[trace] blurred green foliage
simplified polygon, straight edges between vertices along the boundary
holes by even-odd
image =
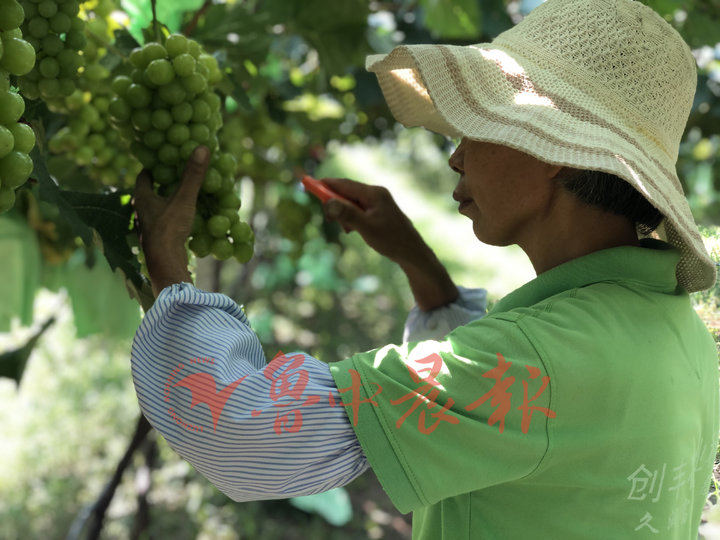
[[[505,2],[501,0],[388,0],[379,2],[320,0],[249,0],[209,4],[199,18],[194,11],[202,2],[159,2],[162,21],[173,28],[185,28],[216,56],[224,70],[225,126],[221,143],[237,156],[240,167],[244,218],[252,223],[257,239],[255,258],[245,266],[198,261],[198,279],[244,304],[268,355],[301,348],[328,362],[399,339],[411,297],[402,272],[367,248],[355,235],[346,235],[323,219],[320,204],[297,187],[302,172],[321,175],[357,174],[358,169],[339,162],[339,146],[365,144],[388,154],[414,179],[414,189],[435,203],[439,215],[446,211],[455,177],[444,164],[450,143],[439,136],[410,137],[395,125],[373,76],[364,71],[364,55],[387,52],[397,44],[440,42],[467,44],[487,41],[509,27],[537,2]],[[0,481],[0,538],[64,538],[75,516],[96,497],[122,452],[137,410],[126,361],[128,342],[93,339],[74,343],[65,323],[65,346],[73,356],[63,358],[46,351],[21,386],[16,421],[9,413],[1,417],[23,441],[14,461]],[[356,513],[350,525],[335,529],[283,501],[231,504],[160,443],[160,466],[153,472],[153,531],[156,537],[197,538],[407,538],[408,530],[371,477],[363,476],[349,487]],[[695,50],[699,71],[697,95],[680,151],[678,172],[697,220],[707,225],[720,221],[720,5],[716,1],[648,0],[648,4],[669,20]],[[63,188],[37,206],[39,214],[20,207],[42,245],[46,266],[83,247],[78,235],[91,244],[97,240],[75,209],[93,199],[63,193],[65,188],[99,194],[79,168],[57,179]],[[128,538],[135,510],[134,478],[126,478],[108,518],[107,538]],[[133,19],[132,32],[118,31],[117,50],[108,55],[107,66],[116,65],[140,38],[148,17],[149,0],[124,0],[121,6]],[[450,251],[440,253],[454,274],[476,280],[469,285],[484,285],[502,267],[508,275],[513,269],[500,258],[469,265]],[[29,104],[27,113],[49,136],[62,120],[35,104]],[[718,311],[718,289],[695,297],[698,308],[711,326]],[[105,253],[129,253],[124,237],[105,230]],[[106,189],[107,207],[127,204],[121,193]],[[120,266],[128,277],[141,280],[136,260]],[[359,179],[390,185],[397,173],[380,176]],[[32,192],[52,189],[44,175],[39,186],[26,186]]]

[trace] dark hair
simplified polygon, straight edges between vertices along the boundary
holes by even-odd
[[[639,232],[644,235],[648,235],[657,228],[663,219],[663,215],[638,191],[628,182],[612,174],[599,171],[571,169],[567,168],[555,178],[564,188],[584,203],[614,214],[626,217],[636,224]]]

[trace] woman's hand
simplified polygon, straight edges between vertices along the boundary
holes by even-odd
[[[379,186],[372,186],[346,179],[337,179],[327,178],[322,181],[334,191],[350,200],[353,204],[337,199],[328,200],[324,206],[327,217],[340,223],[347,231],[354,230],[359,233],[368,245],[382,255],[399,264],[407,276],[417,304],[420,309],[428,311],[452,302],[458,297],[458,291],[446,270],[412,224],[408,217],[402,212],[387,189]]]
[[[330,199],[324,206],[327,218],[336,221],[348,231],[355,230],[360,234],[367,244],[379,253],[400,264],[415,259],[419,250],[423,249],[425,243],[406,215],[398,207],[389,191],[384,187],[368,185],[346,179],[328,178],[321,180],[334,191],[352,201],[356,206],[339,199]]]
[[[194,152],[187,164],[179,187],[171,197],[165,198],[153,193],[151,175],[146,171],[141,172],[137,179],[132,203],[135,209],[141,247],[144,253],[154,293],[156,297],[164,287],[177,283],[192,281],[187,267],[188,261],[184,244],[190,233],[195,214],[197,197],[205,176],[209,163],[209,150],[201,145]]]

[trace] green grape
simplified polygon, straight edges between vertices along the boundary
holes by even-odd
[[[60,11],[53,16],[50,21],[50,29],[57,34],[61,34],[66,33],[70,30],[71,26],[71,15],[64,12]]]
[[[60,11],[65,14],[71,17],[77,16],[79,12],[79,5],[77,1],[71,0],[66,0],[60,4]]]
[[[187,124],[191,120],[193,112],[192,104],[185,102],[172,106],[171,112],[173,119],[176,123],[183,124]]]
[[[9,131],[12,133],[14,140],[14,150],[24,153],[29,154],[35,144],[36,140],[35,134],[33,130],[29,125],[21,123],[16,123],[8,126]]]
[[[172,62],[175,72],[179,77],[185,77],[190,76],[194,73],[196,66],[196,61],[191,55],[187,53],[183,53],[173,59]]]
[[[48,100],[59,96],[60,92],[59,81],[54,79],[41,79],[38,83],[38,87],[40,94],[42,98]]]
[[[161,185],[168,185],[173,184],[176,180],[175,168],[167,165],[156,165],[152,171],[153,180]]]
[[[192,239],[190,240],[189,245],[190,249],[199,257],[204,257],[210,255],[211,251],[211,247],[213,240],[208,234],[194,234]],[[2,195],[2,191],[0,191],[0,196]]]
[[[66,33],[65,43],[70,49],[79,50],[83,49],[86,43],[86,39],[82,32],[74,30],[71,30]]]
[[[180,156],[183,161],[187,161],[190,157],[199,144],[199,143],[191,139],[182,144],[180,148]]]
[[[254,235],[252,230],[249,224],[245,222],[237,222],[231,226],[230,231],[230,236],[232,237],[235,244],[250,242]]]
[[[216,112],[220,110],[221,102],[220,98],[217,94],[213,93],[206,93],[201,97],[210,105],[212,112]]]
[[[0,95],[0,124],[4,125],[8,125],[12,123],[17,122],[24,112],[25,108],[24,100],[17,93],[11,92],[6,92]]]
[[[157,149],[165,143],[165,136],[163,132],[159,130],[155,129],[151,129],[143,135],[143,143],[147,148],[152,149]]]
[[[218,202],[220,208],[228,208],[235,209],[240,208],[241,204],[240,198],[232,192],[229,193],[221,197]]]
[[[46,55],[53,57],[60,53],[63,49],[65,45],[61,38],[57,34],[53,33],[47,35],[41,40],[40,47]]]
[[[23,38],[23,34],[20,28],[14,28],[14,29],[2,32],[1,31],[2,39],[16,38],[21,39]]]
[[[167,132],[167,138],[169,142],[177,146],[181,145],[189,139],[190,135],[190,131],[188,127],[184,125],[180,124],[175,124],[169,128]]]
[[[124,97],[131,106],[139,109],[148,107],[151,102],[152,96],[149,90],[144,85],[132,83],[126,88]]]
[[[214,215],[208,219],[206,224],[207,230],[211,236],[218,238],[225,238],[227,234],[231,224],[229,218],[223,215]]]
[[[103,66],[97,63],[93,63],[89,65],[86,65],[83,74],[84,78],[89,81],[100,81],[107,78],[110,74],[109,70]]]
[[[127,121],[130,117],[131,112],[130,108],[125,100],[118,97],[114,97],[110,102],[109,107],[109,111],[112,118],[119,122]]]
[[[157,109],[152,112],[151,117],[151,124],[155,129],[163,131],[168,129],[173,123],[173,119],[171,114],[169,110],[163,109]]]
[[[190,125],[190,135],[192,139],[201,143],[207,142],[210,138],[210,130],[206,125],[194,123]]]
[[[59,92],[61,95],[66,97],[71,95],[74,91],[76,87],[74,81],[69,78],[60,78],[58,81]]]
[[[188,51],[193,57],[197,59],[200,55],[202,51],[200,45],[196,41],[192,40],[188,42]]]
[[[175,77],[175,72],[173,69],[172,64],[167,60],[163,58],[151,61],[145,70],[144,74],[153,85],[162,86],[171,83]]]
[[[254,253],[254,247],[252,243],[242,243],[240,244],[233,244],[233,255],[236,260],[240,263],[245,263],[249,261],[252,257]]]
[[[232,232],[232,226],[239,222],[239,217],[237,209],[224,208],[220,208],[217,215],[225,216],[230,220],[231,228]]]
[[[168,165],[176,165],[179,160],[179,151],[177,147],[171,144],[166,143],[162,145],[158,151],[158,158],[161,163]]]
[[[223,176],[231,176],[235,173],[237,166],[237,162],[235,158],[232,154],[228,153],[223,153],[219,158],[217,163],[217,167],[220,172]]]
[[[25,16],[22,6],[14,0],[11,0],[0,3],[0,31],[7,31],[19,27],[22,23]]]
[[[149,109],[137,109],[131,113],[131,123],[134,129],[139,132],[144,132],[149,130],[152,128],[151,119],[151,114]]]
[[[223,179],[220,173],[215,169],[211,167],[207,172],[201,188],[203,192],[210,193],[215,193],[219,191],[222,185]]]
[[[155,166],[157,162],[156,153],[146,148],[142,145],[137,142],[133,142],[130,147],[131,151],[140,162],[145,169],[151,169]]]
[[[234,252],[233,246],[227,238],[217,238],[212,241],[211,248],[211,252],[214,257],[220,260],[225,260],[233,256]]]
[[[40,39],[46,36],[50,30],[49,22],[44,18],[39,16],[35,16],[27,24],[27,28],[30,35],[36,38]]]
[[[38,4],[37,8],[40,15],[45,18],[51,18],[57,13],[58,9],[57,3],[53,0],[44,0]]]
[[[181,77],[181,83],[183,87],[188,93],[192,95],[196,95],[206,91],[208,88],[207,79],[198,73],[193,73],[192,75],[185,77]]]
[[[33,169],[33,164],[31,158],[26,154],[21,152],[13,151],[0,160],[0,181],[3,187],[15,188],[21,185],[27,180]]]
[[[210,107],[205,100],[197,99],[192,102],[192,116],[191,118],[194,123],[205,123],[209,121],[211,117],[212,113]]]
[[[60,67],[58,62],[55,58],[51,57],[45,57],[40,61],[39,66],[39,70],[42,76],[49,79],[52,79],[57,77],[60,71]]]
[[[170,105],[176,105],[182,103],[186,97],[186,93],[182,86],[182,84],[178,82],[172,82],[164,85],[159,88],[158,93],[159,97],[166,103]]]
[[[7,127],[0,125],[0,158],[1,158],[9,154],[13,149],[15,145],[14,137],[11,131]]]
[[[222,182],[221,186],[216,195],[218,197],[220,197],[231,192],[232,192],[234,183],[232,179],[226,176],[222,178]]]
[[[95,154],[92,148],[85,146],[81,146],[76,152],[75,157],[75,161],[79,164],[85,166],[90,165],[93,161],[93,159]]]
[[[111,87],[112,91],[119,95],[121,97],[125,97],[125,93],[132,83],[131,79],[124,75],[119,75],[112,80]]]
[[[148,64],[157,59],[167,59],[167,52],[164,46],[158,43],[152,42],[146,44],[143,49],[143,54]]]
[[[144,52],[142,47],[137,47],[131,51],[129,58],[132,65],[139,70],[143,70],[147,67],[148,63],[147,59],[145,57]]]
[[[34,48],[26,41],[20,38],[8,37],[3,36],[2,40],[4,47],[3,57],[0,60],[0,66],[12,75],[21,76],[26,74],[31,71],[34,65],[36,56]]]
[[[185,36],[178,34],[173,34],[167,37],[165,45],[168,54],[170,58],[174,58],[187,52],[188,50],[188,40]]]
[[[3,185],[0,188],[0,214],[9,210],[14,206],[15,202],[15,194],[13,189]]]

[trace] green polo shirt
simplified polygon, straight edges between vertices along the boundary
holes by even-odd
[[[366,457],[394,505],[403,513],[413,511],[413,540],[501,540],[531,538],[552,540],[650,538],[669,540],[695,540],[717,446],[719,424],[718,359],[714,341],[692,307],[688,294],[676,285],[675,270],[680,254],[661,241],[644,240],[641,247],[620,247],[599,251],[555,267],[503,298],[485,318],[456,329],[442,340],[383,347],[331,365],[331,370]]]

